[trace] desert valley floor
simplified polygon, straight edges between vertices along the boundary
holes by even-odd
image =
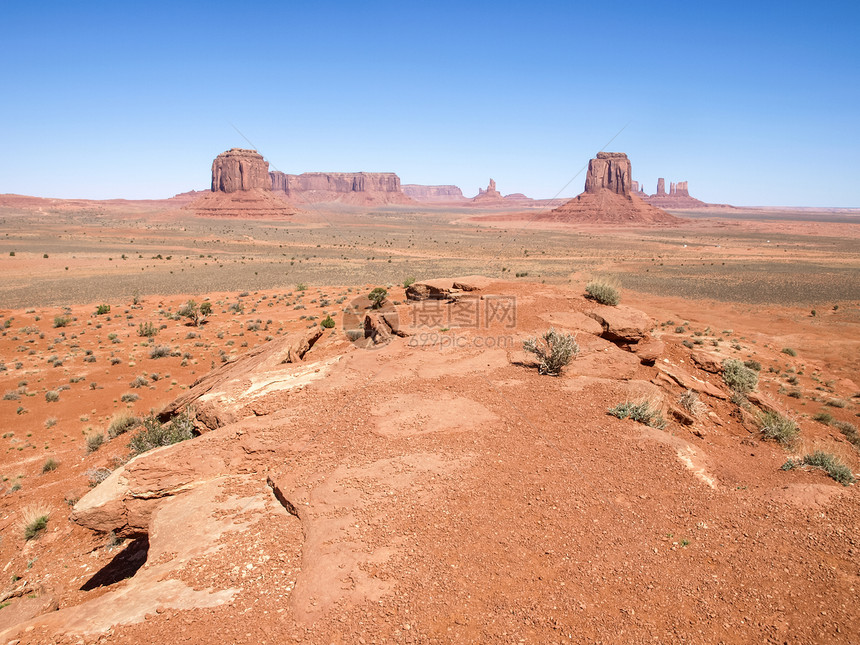
[[[0,643],[431,643],[640,643],[857,643],[860,503],[856,490],[799,461],[818,450],[833,455],[858,474],[860,459],[860,215],[841,211],[680,211],[681,226],[637,229],[533,223],[502,212],[454,207],[309,207],[285,220],[205,219],[166,203],[66,201],[4,196],[0,200],[0,531]],[[401,333],[369,349],[351,341],[343,329],[345,309],[375,287],[385,287]],[[176,401],[191,405],[196,437],[128,459],[133,432],[114,422],[156,413],[181,418]],[[540,374],[522,342],[551,327],[575,334],[582,352],[558,378]],[[726,358],[754,365],[759,385],[745,398],[734,395],[722,375]],[[643,400],[661,411],[667,424],[660,428],[607,414],[614,405]],[[621,306],[603,307],[584,297],[584,286],[592,277],[611,277],[622,286]],[[796,420],[800,435],[783,445],[761,434],[761,416],[770,412]],[[448,284],[449,299],[408,302],[406,279]],[[176,314],[189,299],[211,303],[212,314],[199,326]],[[48,516],[47,525],[28,540],[24,528],[32,514]]]

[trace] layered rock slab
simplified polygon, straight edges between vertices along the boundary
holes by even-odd
[[[253,545],[256,525],[264,521],[267,531],[276,531],[283,546],[293,543],[295,549],[302,543],[300,524],[274,498],[268,486],[259,477],[230,475],[206,481],[183,495],[166,500],[153,514],[147,528],[149,545],[146,563],[127,581],[114,586],[112,590],[84,603],[45,614],[0,633],[3,642],[21,633],[72,634],[83,635],[104,633],[119,626],[141,623],[149,616],[169,610],[186,610],[217,607],[233,600],[247,582],[240,576],[222,576],[220,563],[225,553],[241,553]]]
[[[206,429],[212,429],[223,426],[238,420],[238,410],[243,400],[242,393],[254,394],[254,383],[262,379],[271,382],[283,378],[303,376],[304,371],[284,368],[283,366],[300,363],[305,355],[323,334],[323,328],[315,327],[309,330],[285,335],[263,344],[218,367],[195,381],[189,389],[163,408],[158,415],[162,421],[166,421],[194,404],[198,425]],[[211,401],[215,398],[219,399],[219,406]]]

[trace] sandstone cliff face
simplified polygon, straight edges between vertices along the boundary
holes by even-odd
[[[585,193],[594,194],[604,189],[623,196],[629,196],[631,185],[631,164],[625,153],[605,152],[599,152],[595,158],[590,160],[585,185]]]
[[[657,189],[656,196],[666,196],[665,185],[665,178],[658,178]]]
[[[672,183],[670,189],[670,195],[680,197],[689,197],[688,186],[687,180],[682,182]]]
[[[453,185],[426,185],[404,184],[401,187],[405,195],[417,201],[426,202],[459,201],[464,199],[461,189]]]
[[[217,156],[212,165],[212,181],[211,188],[212,192],[230,193],[255,189],[271,190],[271,183],[269,179],[268,163],[257,151],[238,148],[234,148]]]
[[[331,173],[315,172],[293,175],[280,172],[270,172],[271,188],[284,193],[295,200],[307,202],[344,201],[359,203],[401,203],[410,201],[401,189],[400,178],[394,173]]]

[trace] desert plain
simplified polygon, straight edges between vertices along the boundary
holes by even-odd
[[[856,488],[802,462],[807,454],[829,453],[854,474],[860,470],[860,214],[851,210],[708,209],[673,212],[681,221],[671,226],[573,224],[533,220],[534,208],[412,204],[378,205],[309,204],[288,218],[200,218],[180,199],[146,202],[54,200],[0,196],[0,477],[0,643],[280,643],[857,642],[860,504]],[[401,333],[363,347],[344,333],[345,309],[376,287],[384,287]],[[160,413],[178,398],[190,404],[194,438],[130,458],[136,420]],[[558,377],[541,374],[522,342],[551,327],[575,334],[581,352]],[[733,392],[722,375],[727,358],[751,365],[758,383],[745,397]],[[664,424],[637,423],[608,413],[621,403],[645,401],[659,411]],[[583,296],[595,277],[621,285],[621,305],[609,309]],[[410,302],[403,284],[449,281],[450,299]],[[797,435],[781,443],[762,432],[762,415],[771,412],[797,423]],[[211,314],[198,324],[177,314],[188,301],[211,303]],[[493,320],[488,307],[499,300],[514,308]],[[24,535],[32,517],[48,517],[34,536]]]

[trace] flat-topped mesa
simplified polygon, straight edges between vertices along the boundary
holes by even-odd
[[[595,194],[604,189],[629,198],[631,185],[631,164],[625,153],[609,152],[598,152],[596,158],[590,159],[585,184],[585,193]]]
[[[401,186],[405,195],[412,199],[420,202],[455,201],[460,201],[464,199],[461,189],[454,185],[428,185],[404,184]]]
[[[271,190],[271,182],[269,178],[268,162],[255,150],[233,148],[218,155],[213,162],[211,191],[227,193],[256,189]]]
[[[296,201],[311,202],[345,201],[359,203],[408,203],[409,199],[401,189],[400,178],[393,172],[312,172],[295,175],[275,171],[269,173],[272,190],[282,192]]]

